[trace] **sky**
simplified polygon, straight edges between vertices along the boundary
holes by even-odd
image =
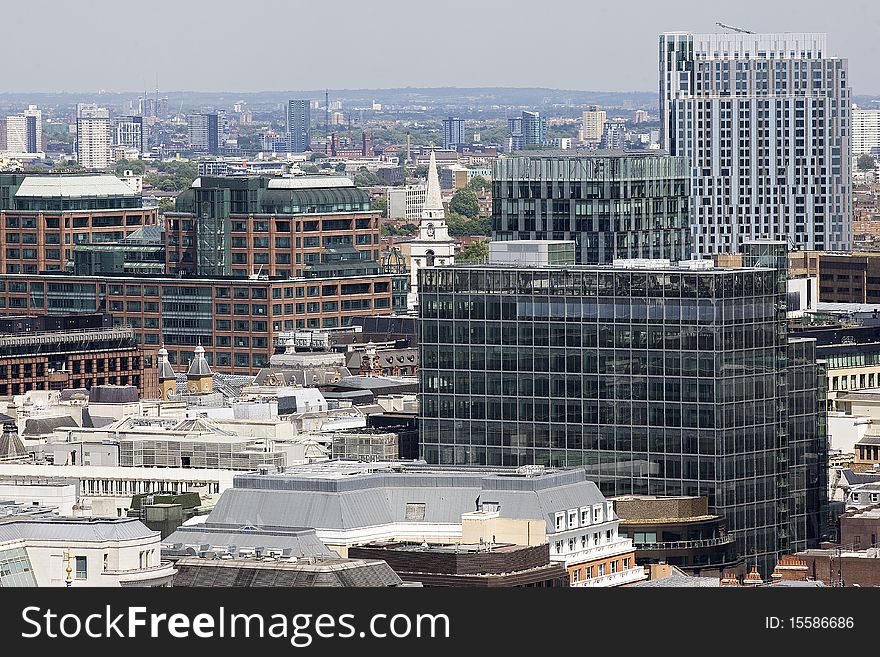
[[[415,87],[531,87],[599,91],[656,91],[658,34],[667,31],[716,32],[716,20],[757,32],[827,32],[830,53],[849,59],[850,80],[854,94],[880,94],[880,0],[702,0],[328,0],[145,0],[133,3],[116,0],[42,0],[38,2],[5,2],[0,19],[0,40],[4,53],[0,70],[0,92],[62,92],[133,91],[155,88],[157,74],[162,91],[265,91]]]

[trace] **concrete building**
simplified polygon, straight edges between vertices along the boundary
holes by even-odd
[[[389,187],[387,192],[388,202],[388,218],[393,219],[404,219],[410,221],[416,221],[420,219],[427,195],[427,185],[415,184],[398,187]]]
[[[145,142],[144,138],[143,117],[139,116],[123,116],[114,118],[113,127],[113,144],[116,146],[127,146],[136,149],[140,153],[144,151]]]
[[[112,141],[110,118],[108,110],[95,105],[81,104],[77,106],[76,135],[76,144],[77,162],[82,168],[102,170],[109,169],[112,163],[111,151]]]
[[[864,154],[880,155],[880,109],[867,109],[854,106],[852,110],[852,155],[856,156]]]
[[[220,152],[220,138],[219,115],[215,113],[199,113],[188,116],[188,142],[190,150],[197,153],[203,153],[215,155]]]
[[[43,156],[42,141],[42,121],[41,110],[35,105],[30,105],[28,109],[18,115],[7,116],[5,120],[6,134],[6,144],[0,150],[12,154]]]
[[[624,120],[616,119],[604,122],[599,148],[603,149],[618,150],[623,149],[626,145],[626,124]]]
[[[179,468],[126,467],[103,465],[0,464],[0,478],[7,480],[29,479],[33,481],[62,480],[76,481],[78,493],[77,503],[83,516],[96,516],[117,517],[127,515],[133,495],[148,493],[165,493],[178,494],[188,492],[196,492],[206,495],[218,494],[232,486],[234,472],[230,470]],[[28,489],[20,490],[8,496],[13,499],[20,497],[26,502]]]
[[[694,222],[695,250],[702,255],[737,251],[744,240],[765,238],[787,241],[803,250],[849,250],[852,243],[851,128],[851,93],[846,60],[830,54],[824,33],[727,34],[695,34],[671,31],[659,37],[661,146],[673,155],[688,157],[691,169],[691,212]]]
[[[41,517],[18,519],[14,515],[0,520],[0,554],[9,558],[11,550],[23,551],[28,559],[37,587],[139,587],[170,586],[175,571],[171,563],[161,559],[159,532],[152,532],[138,520],[127,518],[97,519],[54,517]]]
[[[296,100],[290,99],[287,105],[287,128],[288,150],[292,153],[299,153],[311,150],[310,103],[308,100]]]
[[[593,105],[586,111],[582,112],[582,124],[580,137],[582,141],[593,142],[599,142],[602,136],[607,116],[606,112],[597,105]]]
[[[458,146],[467,143],[470,141],[465,134],[465,120],[455,117],[450,117],[443,120],[443,149],[447,149],[457,150]]]
[[[565,150],[561,151],[528,151],[500,159],[492,165],[493,240],[573,240],[576,245],[576,263],[581,264],[609,263],[618,258],[660,258],[679,260],[690,258],[690,237],[688,207],[688,167],[685,158],[653,153],[645,154],[610,151]]]
[[[706,261],[617,261],[614,265],[532,264],[494,261],[491,249],[489,264],[425,269],[420,279],[420,424],[422,457],[431,464],[582,467],[607,495],[638,494],[708,496],[711,513],[724,516],[741,554],[757,555],[769,573],[771,556],[791,545],[816,545],[822,533],[827,453],[825,430],[824,374],[816,360],[813,340],[787,338],[785,246],[758,243],[742,269],[718,269]],[[730,477],[750,483],[730,488]],[[532,243],[523,243],[523,262]]]

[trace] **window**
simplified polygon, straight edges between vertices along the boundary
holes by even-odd
[[[571,553],[575,550],[576,541],[575,543],[575,538],[569,538],[568,541],[568,548]]]
[[[599,564],[598,567],[598,576],[601,577],[605,575],[605,564]]]
[[[610,542],[612,539],[612,530],[607,530],[606,533],[606,541]]]
[[[572,571],[572,583],[577,583],[580,579],[580,569],[576,569]]]
[[[611,562],[610,567],[611,565],[610,571],[611,573],[615,573],[618,571],[619,561],[620,560],[616,560]]]
[[[426,505],[425,503],[407,503],[405,509],[405,520],[425,520]]]
[[[577,511],[569,511],[568,516],[568,528],[573,528],[577,527]]]
[[[79,580],[87,578],[87,558],[84,556],[75,556],[75,578]]]
[[[593,510],[593,523],[597,523],[601,522],[601,508],[600,506],[596,506]]]
[[[585,568],[585,579],[591,579],[593,576],[593,566],[589,566]]]
[[[581,538],[581,547],[582,549],[586,547],[587,543],[587,537],[586,535],[582,535]]]
[[[595,546],[599,545],[600,541],[600,535],[598,532],[593,534],[593,542],[594,546]]]
[[[628,557],[623,559],[623,566],[624,570],[627,570],[631,568],[631,559]]]
[[[555,527],[556,531],[561,531],[564,529],[565,515],[564,513],[557,513],[555,517]]]
[[[586,526],[590,524],[589,520],[590,518],[590,513],[588,507],[587,509],[581,508],[581,525]]]
[[[556,541],[555,544],[555,550],[556,554],[561,554],[563,550],[563,542],[561,541]]]

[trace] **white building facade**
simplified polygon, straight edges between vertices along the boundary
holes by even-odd
[[[108,109],[93,105],[80,105],[78,108],[76,142],[77,160],[79,165],[86,169],[107,169],[112,165],[111,145],[112,147],[111,128]]]
[[[433,150],[430,155],[426,198],[422,211],[418,237],[409,243],[410,251],[410,266],[411,286],[408,301],[408,307],[415,307],[418,302],[418,273],[421,268],[454,264],[455,241],[450,238],[445,220],[445,213],[441,197],[439,178],[435,156]]]
[[[880,155],[880,109],[862,109],[854,106],[852,112],[852,155],[856,156],[864,154]]]
[[[104,519],[99,520],[78,518],[48,517],[35,519],[13,520],[0,522],[0,548],[8,550],[14,547],[25,549],[38,587],[141,587],[170,586],[175,570],[171,562],[161,561],[160,532],[152,532],[139,520],[134,518]]]
[[[687,156],[691,163],[691,213],[695,252],[704,255],[738,251],[742,241],[750,239],[783,239],[804,250],[849,250],[852,242],[852,193],[850,145],[852,120],[851,96],[846,59],[829,56],[825,34],[809,33],[748,34],[695,34],[678,32],[661,34],[659,42],[661,145],[673,155]]]

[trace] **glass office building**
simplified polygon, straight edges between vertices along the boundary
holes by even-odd
[[[616,258],[645,258],[678,260],[690,258],[691,242],[688,211],[689,170],[687,159],[656,153],[625,153],[621,151],[577,151],[567,150],[520,153],[496,160],[493,166],[493,240],[573,240],[576,244],[578,264],[608,264]]]
[[[780,330],[779,274],[767,267],[712,268],[708,260],[670,264],[630,261],[611,266],[572,266],[462,265],[429,269],[421,273],[421,454],[429,463],[520,466],[527,464],[583,467],[605,494],[706,495],[713,512],[724,515],[741,553],[764,570],[772,569],[777,553],[818,541],[824,455],[820,378],[811,340],[790,345],[785,330]],[[789,415],[789,387],[797,393],[796,413]]]

